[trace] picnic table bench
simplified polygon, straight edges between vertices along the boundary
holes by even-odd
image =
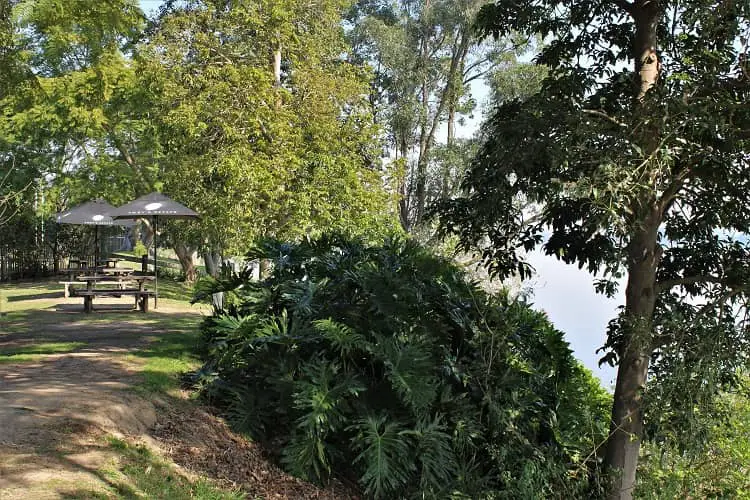
[[[93,311],[93,301],[95,297],[120,297],[124,295],[129,295],[135,297],[135,304],[143,313],[148,312],[148,301],[149,297],[155,297],[155,292],[150,290],[145,289],[146,282],[154,280],[155,276],[118,276],[114,278],[106,274],[99,274],[88,276],[82,276],[78,278],[81,282],[86,284],[86,290],[77,291],[75,295],[83,297],[84,301],[84,312],[89,313]],[[97,289],[96,284],[118,284],[119,288],[113,288]],[[127,282],[136,282],[139,288],[123,288],[123,284]]]
[[[75,288],[71,288],[75,285],[80,285],[88,287],[89,282],[83,281],[74,280],[72,281],[59,281],[58,284],[64,285],[64,298],[68,299],[71,295],[75,295],[78,293]],[[117,285],[121,287],[125,284],[125,280],[112,280],[108,281],[98,281],[97,283],[101,285]]]
[[[155,296],[155,292],[150,290],[130,289],[95,289],[77,292],[77,295],[84,297],[84,312],[89,313],[93,312],[93,301],[94,297],[120,297],[124,295],[134,296],[136,307],[145,313],[149,311],[148,302],[149,297]]]

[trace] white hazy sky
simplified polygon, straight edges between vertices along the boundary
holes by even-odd
[[[610,299],[595,293],[593,286],[593,278],[589,273],[572,265],[567,265],[552,257],[545,256],[540,252],[535,252],[528,256],[537,273],[531,281],[533,292],[533,302],[536,308],[545,311],[556,327],[565,333],[577,358],[600,378],[606,388],[614,387],[615,370],[606,365],[598,367],[597,349],[602,346],[605,340],[607,323],[616,315],[618,305],[623,304],[622,289],[617,297]],[[482,118],[478,112],[473,119],[469,119],[457,134],[463,137],[472,137]],[[140,0],[141,7],[148,15],[160,6],[163,0]],[[474,87],[473,91],[479,103],[483,104],[487,97],[487,88],[481,83]]]

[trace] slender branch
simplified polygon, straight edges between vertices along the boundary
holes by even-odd
[[[698,316],[702,316],[708,312],[714,307],[722,304],[728,300],[738,295],[745,290],[742,288],[733,288],[728,291],[722,295],[716,300],[708,303],[703,306],[698,312]]]
[[[124,160],[130,167],[135,168],[136,164],[135,160],[122,142],[117,136],[113,129],[107,124],[103,124],[102,126],[107,133],[114,144],[116,148],[121,154]]]
[[[582,111],[583,113],[599,117],[604,119],[618,126],[626,129],[627,125],[623,123],[618,121],[604,112],[599,110],[591,109],[583,109]]]
[[[666,291],[676,286],[682,286],[703,283],[722,283],[723,281],[718,277],[707,275],[699,275],[695,276],[683,277],[660,281],[656,285],[656,287],[659,292]]]
[[[670,184],[664,191],[658,202],[662,214],[667,209],[685,184],[685,182],[692,170],[690,167],[686,167],[676,175]]]

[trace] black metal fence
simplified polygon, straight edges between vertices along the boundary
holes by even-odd
[[[74,257],[94,265],[94,235],[91,227],[71,226],[62,226],[54,223],[48,224],[36,224],[30,227],[28,220],[24,226],[20,221],[15,224],[6,225],[0,228],[0,281],[39,278],[55,274],[61,269],[69,267],[69,258]],[[100,247],[100,256],[104,257],[115,251],[126,249],[128,240],[121,228],[101,228],[99,241]]]
[[[9,280],[41,277],[50,275],[54,273],[59,269],[65,266],[65,258],[59,255],[55,256],[51,249],[47,248],[32,248],[17,249],[7,246],[0,246],[0,281],[5,281]]]

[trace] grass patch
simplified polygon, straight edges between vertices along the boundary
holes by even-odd
[[[5,350],[0,350],[0,364],[5,363],[12,363],[31,362],[36,361],[47,355],[65,353],[71,352],[87,344],[83,342],[52,342],[48,343],[37,343]]]
[[[160,278],[158,283],[159,295],[159,300],[163,299],[184,302],[189,302],[193,297],[193,285],[167,278]]]
[[[138,349],[127,357],[142,362],[140,369],[142,381],[136,389],[148,393],[170,393],[179,388],[179,376],[183,373],[197,369],[201,364],[195,354],[195,347],[199,336],[196,331],[169,334],[161,337],[144,348]]]
[[[167,462],[154,454],[146,447],[142,445],[132,445],[121,439],[110,437],[108,441],[108,447],[119,455],[118,464],[113,468],[106,468],[99,472],[106,477],[116,493],[129,498],[190,499],[211,500],[238,500],[246,497],[241,491],[222,488],[204,479],[191,480],[180,474]]]

